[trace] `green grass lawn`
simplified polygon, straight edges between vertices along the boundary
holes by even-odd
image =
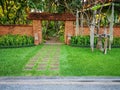
[[[100,51],[95,49],[95,51],[93,52],[91,52],[90,48],[85,48],[73,47],[65,45],[62,45],[61,47],[60,64],[60,70],[58,75],[61,76],[120,76],[120,48],[113,48],[110,52],[109,50],[107,55],[105,55],[101,52]],[[38,52],[43,45],[39,45],[41,46],[28,47],[22,48],[14,48],[4,49],[0,49],[0,76],[21,76],[34,75],[38,76],[41,75],[38,71],[30,72],[28,73],[24,73],[23,68],[24,70],[25,65],[28,61],[32,57]],[[46,74],[44,75],[54,75],[53,72],[45,72]],[[45,53],[42,50],[43,54]],[[28,74],[31,73],[33,74]]]
[[[28,60],[34,55],[36,54],[40,47],[41,49],[42,45],[40,46],[27,47],[21,48],[14,48],[4,49],[0,49],[0,76],[20,76],[23,69]]]
[[[120,76],[120,48],[114,48],[110,51],[109,51],[107,55],[105,55],[98,50],[94,49],[96,50],[93,52],[91,52],[90,48],[82,48],[66,46],[62,46],[61,59],[60,66],[61,64],[60,69],[60,74],[64,76]]]

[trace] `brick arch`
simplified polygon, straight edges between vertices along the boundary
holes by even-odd
[[[75,16],[69,13],[57,14],[59,13],[51,13],[53,14],[49,13],[29,13],[28,18],[28,19],[33,20],[33,30],[34,40],[34,44],[37,45],[41,43],[42,43],[42,26],[41,21],[44,20],[60,21],[64,21],[65,23],[65,29],[64,36],[65,42],[64,40],[65,44],[69,44],[70,38],[72,36],[75,34],[74,26],[73,22],[76,20]]]

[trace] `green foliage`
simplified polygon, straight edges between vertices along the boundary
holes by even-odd
[[[25,36],[17,35],[4,35],[0,37],[0,46],[6,47],[7,46],[19,46],[32,45],[34,44],[34,40],[32,36],[28,36],[24,35]]]
[[[61,42],[64,42],[64,23],[61,21],[43,21],[42,24],[43,27],[42,30],[43,39],[46,40],[48,39],[48,41],[50,37],[54,37],[58,38]]]
[[[43,7],[44,3],[43,0],[27,0],[27,4],[30,8],[35,9],[41,10],[42,12],[44,5]]]
[[[116,46],[120,46],[120,37],[114,37],[113,42],[113,46],[118,47]]]
[[[81,8],[81,1],[79,0],[72,0],[70,3],[71,10],[72,9],[76,9],[74,10],[79,9]]]
[[[60,42],[64,42],[64,36],[59,36],[59,38]]]
[[[90,46],[90,36],[81,36],[83,37],[79,36],[74,36],[72,37],[71,38],[70,44],[72,45],[81,46]],[[114,37],[112,46],[114,47],[118,47],[119,46],[120,48],[120,37]],[[98,44],[97,43],[97,39],[98,40],[96,36],[94,39],[94,45]],[[102,43],[104,44],[104,39],[102,39]]]
[[[90,44],[90,36],[74,36],[70,38],[72,39],[71,40],[70,43],[73,44],[79,45],[82,46],[89,46]],[[95,41],[95,43],[96,43],[96,42]]]
[[[31,22],[25,17],[27,17],[28,9],[27,0],[1,0],[0,3],[0,24],[27,24]]]
[[[96,10],[100,8],[101,7],[103,7],[99,4],[96,5],[91,8],[92,10]]]

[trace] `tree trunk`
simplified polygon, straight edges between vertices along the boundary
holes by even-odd
[[[81,25],[80,35],[82,36],[83,34],[83,29],[84,31],[83,26],[83,16],[82,11],[80,16],[81,16],[80,22],[82,23],[80,23]]]
[[[95,21],[96,9],[93,13],[93,18],[90,28],[90,45],[93,52],[94,50],[94,33],[95,25]]]
[[[113,41],[113,31],[114,19],[114,3],[112,3],[112,11],[111,15],[110,19],[111,17],[110,22],[110,27],[109,25],[110,30],[109,33],[110,33],[109,46],[109,50],[111,50],[111,45]]]
[[[78,36],[79,32],[79,12],[77,8],[76,17],[76,36]]]

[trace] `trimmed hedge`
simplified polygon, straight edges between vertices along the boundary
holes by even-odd
[[[72,36],[70,41],[70,45],[75,46],[86,47],[90,47],[90,36],[81,36],[83,37],[79,36]],[[120,47],[120,37],[114,37],[112,47]],[[94,43],[95,47],[97,43],[97,38],[95,36]],[[102,41],[104,44],[104,39]]]
[[[6,35],[0,36],[0,47],[14,47],[25,46],[34,45],[34,38],[32,36],[28,36],[24,35],[25,36],[17,35],[13,35],[10,34]]]

